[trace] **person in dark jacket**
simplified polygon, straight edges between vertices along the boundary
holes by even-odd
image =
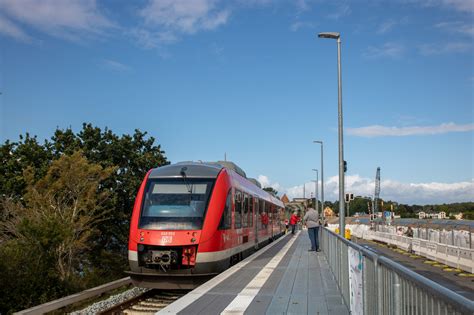
[[[308,251],[315,251],[319,252],[319,239],[318,235],[320,223],[319,217],[319,213],[315,210],[313,208],[309,208],[305,215],[303,219],[306,226],[307,226],[308,230],[309,237],[311,242],[311,249]]]

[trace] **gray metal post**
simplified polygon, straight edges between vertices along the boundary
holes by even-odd
[[[315,210],[319,213],[318,193],[318,188],[319,174],[318,169],[311,169],[316,172],[315,190]]]
[[[341,41],[340,36],[337,38],[338,54],[338,114],[339,154],[339,203],[340,225],[340,234],[343,238],[345,235],[345,224],[344,201],[344,165],[343,142],[343,122],[342,99],[342,85],[341,62]]]
[[[401,313],[401,286],[400,279],[397,273],[393,272],[392,274],[393,278],[393,303],[392,307],[394,315],[400,315]]]
[[[324,207],[325,202],[324,195],[324,169],[323,164],[324,166],[323,159],[323,141],[314,141],[312,142],[321,144],[321,170],[320,168],[321,174],[321,209],[322,213],[323,221],[325,221],[325,216],[324,212],[325,206]]]
[[[342,99],[342,91],[341,56],[341,42],[340,33],[334,32],[324,32],[318,34],[318,37],[323,38],[337,39],[337,55],[338,77],[338,133],[339,155],[339,222],[340,234],[343,238],[345,234],[345,220],[344,197],[344,165],[343,142],[343,122]]]
[[[323,143],[321,140],[321,204],[323,220],[325,220],[324,207],[324,201],[325,203],[324,194],[324,177],[323,158]]]

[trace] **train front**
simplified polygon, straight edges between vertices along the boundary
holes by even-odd
[[[219,167],[212,166],[195,163],[177,164],[161,167],[150,171],[141,186],[136,199],[131,220],[129,243],[129,254],[130,276],[136,286],[169,289],[191,289],[206,281],[216,273],[203,272],[196,268],[196,259],[205,218],[216,179],[220,171]]]

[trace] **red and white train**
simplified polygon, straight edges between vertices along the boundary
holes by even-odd
[[[244,172],[232,162],[221,162],[203,163],[183,162],[150,170],[144,178],[136,198],[131,220],[128,253],[130,269],[129,273],[135,285],[156,288],[176,288],[191,289],[231,266],[264,245],[283,234],[285,229],[285,220],[284,206],[281,201],[262,189],[256,180],[247,179]]]

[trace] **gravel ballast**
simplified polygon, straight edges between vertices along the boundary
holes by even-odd
[[[123,302],[133,298],[140,295],[149,290],[150,289],[140,288],[135,287],[131,289],[116,295],[111,296],[105,300],[97,302],[81,310],[70,313],[70,314],[75,315],[83,315],[96,314],[112,307]]]

